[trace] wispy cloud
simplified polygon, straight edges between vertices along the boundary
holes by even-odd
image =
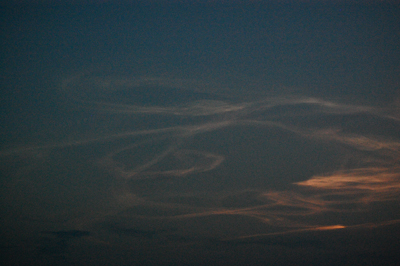
[[[347,104],[313,97],[297,96],[268,97],[264,99],[224,101],[211,99],[201,100],[170,106],[153,106],[135,105],[88,98],[87,93],[82,91],[85,86],[99,87],[97,93],[107,94],[117,89],[128,89],[136,86],[150,84],[184,87],[187,83],[182,81],[177,84],[170,80],[145,78],[132,80],[128,79],[95,78],[83,80],[72,80],[62,85],[75,99],[82,95],[80,102],[86,102],[96,111],[120,116],[125,120],[130,117],[145,116],[149,121],[159,114],[166,118],[185,117],[178,123],[157,127],[156,119],[154,128],[119,132],[117,127],[116,133],[35,147],[29,147],[0,152],[3,157],[15,154],[26,154],[36,150],[51,150],[56,152],[68,147],[88,147],[105,142],[109,147],[105,153],[96,157],[98,168],[109,172],[116,178],[118,186],[114,188],[116,208],[95,214],[90,214],[70,222],[82,226],[131,209],[137,205],[167,210],[161,214],[146,216],[146,212],[140,214],[130,213],[131,217],[139,216],[143,218],[162,220],[181,220],[217,216],[243,216],[274,228],[269,232],[262,232],[252,235],[232,235],[231,238],[247,238],[304,231],[337,230],[357,226],[357,224],[336,223],[317,218],[311,223],[311,217],[318,217],[327,213],[368,209],[368,204],[386,201],[400,201],[400,141],[394,133],[390,132],[384,136],[373,133],[367,135],[352,129],[351,133],[344,124],[308,123],[303,118],[317,118],[323,122],[324,117],[340,116],[356,122],[361,117],[356,114],[368,116],[395,124],[396,129],[400,129],[398,114],[389,108]],[[275,190],[268,187],[232,189],[228,186],[223,190],[195,193],[197,198],[207,198],[211,204],[200,206],[186,202],[170,202],[171,197],[195,196],[191,191],[161,193],[156,196],[142,196],[134,191],[135,182],[142,181],[153,185],[167,179],[177,180],[194,176],[199,179],[203,175],[216,172],[223,163],[230,160],[229,154],[218,153],[218,149],[209,150],[190,147],[190,143],[196,142],[195,138],[208,133],[210,138],[228,129],[253,127],[264,132],[267,139],[269,129],[274,128],[291,133],[306,140],[340,147],[344,158],[352,158],[356,163],[339,166],[336,170],[310,176],[305,180],[291,183],[286,190]],[[245,207],[225,206],[221,204],[228,196],[239,201],[244,193],[251,194],[254,200]],[[139,154],[143,154],[140,163],[128,161]],[[376,222],[375,225],[390,223],[391,220]],[[150,147],[158,147],[153,153],[149,152]],[[134,235],[142,231],[133,231]],[[393,222],[399,221],[393,218]]]

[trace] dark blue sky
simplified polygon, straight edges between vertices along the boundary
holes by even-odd
[[[49,0],[35,1],[22,0],[0,5],[1,48],[0,55],[0,195],[0,226],[1,230],[0,259],[11,265],[305,265],[361,265],[382,263],[393,266],[398,262],[399,200],[400,116],[400,5],[394,1],[74,1],[67,4]]]
[[[3,105],[7,116],[23,111],[25,105],[35,109],[46,108],[47,97],[53,97],[55,87],[63,77],[85,71],[104,70],[119,72],[130,72],[136,75],[171,75],[201,79],[222,80],[239,85],[244,90],[267,91],[271,89],[264,84],[293,87],[302,92],[321,95],[348,97],[353,100],[361,98],[374,101],[378,100],[386,102],[398,97],[400,52],[398,48],[400,41],[400,7],[396,4],[381,3],[357,4],[305,3],[289,4],[284,1],[278,4],[273,1],[228,4],[217,2],[203,4],[190,2],[169,4],[163,1],[146,4],[117,4],[111,1],[100,4],[9,5],[1,7],[2,43],[2,71]],[[10,102],[21,106],[11,107]]]
[[[400,39],[399,6],[392,4],[341,5],[317,4],[272,4],[268,3],[238,4],[154,4],[142,5],[105,3],[101,5],[72,5],[49,7],[23,6],[2,8],[3,42],[3,61],[5,65],[5,77],[18,73],[22,76],[31,76],[50,71],[62,73],[72,69],[94,67],[101,65],[112,68],[134,68],[160,72],[171,71],[179,73],[213,73],[217,75],[256,78],[264,77],[289,86],[312,87],[322,90],[328,86],[348,92],[354,90],[361,93],[378,87],[393,91],[398,73],[400,57],[398,47]]]

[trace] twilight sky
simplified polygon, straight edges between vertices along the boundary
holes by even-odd
[[[0,172],[0,225],[1,230],[0,261],[7,265],[273,265],[395,265],[399,261],[400,209],[400,5],[391,1],[94,1],[63,3],[44,1],[10,1],[0,6],[1,27]]]

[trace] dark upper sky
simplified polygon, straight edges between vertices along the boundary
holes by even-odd
[[[399,229],[399,163],[400,5],[395,1],[135,1],[35,1],[21,0],[0,5],[1,46],[0,148],[1,222],[1,259],[10,265],[25,264],[36,265],[245,265],[362,265],[381,262],[391,266],[398,262],[396,233]]]
[[[49,89],[57,86],[63,77],[86,71],[106,70],[117,72],[130,72],[136,75],[160,75],[219,80],[236,84],[242,89],[267,91],[271,89],[264,84],[293,87],[303,91],[331,96],[336,94],[345,95],[353,99],[361,97],[374,100],[390,101],[395,97],[399,82],[400,38],[399,5],[372,1],[366,4],[333,4],[328,1],[304,3],[281,1],[227,2],[213,1],[205,4],[189,1],[171,1],[156,1],[145,4],[117,4],[112,1],[105,1],[101,4],[59,4],[53,0],[52,4],[30,5],[25,4],[1,6],[2,47],[1,58],[2,65],[1,78],[4,90],[2,104],[13,114],[27,105],[35,109]],[[15,97],[23,100],[17,108],[7,108]],[[51,1],[38,1],[45,4]]]
[[[101,66],[113,68],[137,68],[152,72],[174,71],[183,75],[201,72],[207,75],[239,76],[243,79],[266,78],[289,86],[312,87],[340,87],[345,92],[361,92],[366,88],[374,89],[378,87],[393,88],[394,79],[398,74],[399,53],[398,48],[400,27],[398,4],[368,4],[361,5],[349,4],[330,4],[326,0],[321,4],[289,4],[277,1],[253,2],[246,4],[221,4],[217,1],[207,4],[178,3],[166,4],[162,1],[151,4],[114,4],[109,1],[98,5],[19,6],[2,8],[3,61],[6,67],[4,76],[10,78],[11,73],[30,77],[39,72],[57,72]]]

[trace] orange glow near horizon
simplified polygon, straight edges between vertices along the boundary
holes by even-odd
[[[340,225],[333,225],[331,226],[326,226],[316,227],[315,230],[333,230],[342,229],[346,228],[346,226]]]

